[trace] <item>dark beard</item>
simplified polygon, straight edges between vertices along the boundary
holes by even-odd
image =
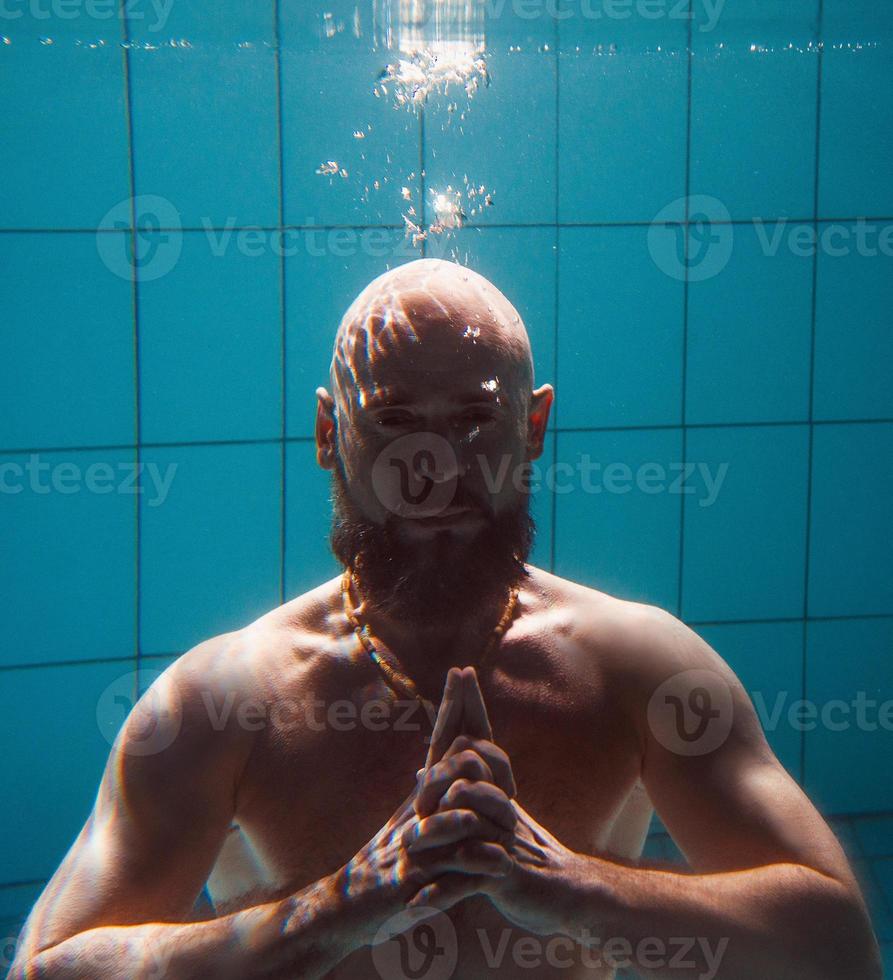
[[[469,538],[461,538],[444,529],[425,542],[408,542],[399,533],[397,515],[389,514],[383,525],[372,523],[360,513],[352,501],[338,460],[333,470],[332,497],[334,515],[330,541],[333,552],[345,567],[355,567],[363,589],[383,613],[416,623],[446,619],[461,620],[480,611],[490,601],[507,601],[509,589],[520,584],[529,574],[524,565],[532,546],[536,528],[530,512],[529,492],[520,496],[515,506],[495,518],[492,514],[479,533]],[[453,503],[464,503],[460,486]]]

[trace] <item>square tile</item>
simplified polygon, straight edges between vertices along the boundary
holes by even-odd
[[[121,657],[135,653],[137,468],[134,450],[93,450],[89,451],[0,455],[0,484],[4,488],[0,505],[0,538],[4,543],[4,560],[0,565],[0,593],[4,598],[4,640],[0,660],[3,664],[24,664]]]
[[[809,566],[809,614],[814,616],[893,614],[893,579],[889,573],[893,564],[893,520],[888,502],[893,494],[893,424],[817,425],[814,433]]]
[[[686,386],[686,422],[691,423],[802,421],[809,416],[809,367],[812,324],[812,260],[795,254],[781,244],[773,249],[773,232],[744,224],[725,229],[734,238],[728,262],[716,275],[689,284]]]
[[[402,197],[402,187],[408,187],[418,212],[421,163],[419,113],[405,106],[396,107],[393,92],[375,97],[376,81],[395,53],[386,51],[308,51],[285,48],[281,54],[284,191],[285,221],[291,225],[355,225],[390,224],[403,228],[403,215],[410,205]],[[328,160],[338,164],[339,173],[330,176],[316,172]]]
[[[563,427],[651,425],[672,425],[681,422],[681,375],[683,319],[683,282],[662,271],[652,256],[664,262],[665,240],[650,243],[658,252],[650,251],[647,230],[643,228],[560,229],[558,362],[556,384],[556,423]]]
[[[555,222],[556,58],[553,44],[550,51],[488,52],[486,58],[490,81],[469,100],[462,91],[430,98],[425,110],[426,215],[429,223],[433,218],[432,196],[447,193],[448,187],[461,192],[461,202],[471,224],[506,223],[548,223]],[[481,198],[468,196],[468,189],[482,186],[493,196],[493,206],[480,208]],[[457,104],[456,112],[448,109]]]
[[[143,450],[144,463],[155,466],[166,487],[141,500],[141,653],[181,653],[204,639],[243,627],[278,604],[280,584],[280,533],[281,446],[275,443],[261,444],[178,447]]]
[[[814,417],[818,419],[861,419],[893,416],[893,386],[889,382],[889,365],[893,360],[893,336],[889,328],[889,312],[893,303],[893,234],[888,222],[885,249],[881,249],[880,224],[872,222],[834,223],[820,225],[821,242],[817,268],[814,388]]]
[[[483,275],[506,295],[518,311],[527,330],[534,358],[534,387],[547,382],[554,384],[556,323],[556,257],[557,241],[555,228],[466,228],[458,232],[455,239],[458,261]],[[550,428],[555,424],[554,409],[549,421]]]
[[[4,328],[0,335],[0,448],[28,448],[128,444],[135,441],[134,339],[131,283],[112,275],[99,258],[94,234],[8,234],[0,235],[0,263],[4,276]]]
[[[856,861],[853,869],[859,883],[869,911],[876,936],[880,943],[890,943],[893,939],[893,918],[890,914],[888,904],[880,885],[875,876],[875,866],[873,862],[865,861]],[[888,975],[885,971],[884,976]]]
[[[171,39],[197,47],[215,45],[223,47],[270,45],[275,41],[274,0],[257,0],[249,4],[234,0],[218,0],[212,5],[196,0],[178,0],[174,3],[153,3],[149,0],[131,0],[128,9],[127,27],[130,40],[144,44],[168,44]]]
[[[893,214],[893,92],[889,84],[893,61],[893,7],[868,0],[825,0],[823,12],[823,37],[819,201],[820,214],[825,217],[886,216]]]
[[[197,231],[181,234],[182,250],[175,265],[166,275],[139,284],[141,416],[141,439],[147,442],[277,438],[282,432],[280,262],[274,235],[258,232],[221,234]]]
[[[294,230],[290,235],[286,263],[287,366],[287,429],[289,437],[313,437],[316,412],[315,389],[320,385],[330,389],[329,370],[337,328],[343,316],[355,298],[374,278],[403,263],[420,257],[420,253],[402,233],[381,228],[349,229],[318,229]]]
[[[723,202],[733,218],[792,216],[807,218],[813,215],[818,54],[816,42],[818,0],[794,0],[783,5],[740,1],[723,9],[713,30],[703,30],[714,16],[713,9],[696,3],[697,24],[692,34],[693,51],[691,105],[691,193],[712,195]]]
[[[893,857],[893,816],[861,817],[854,819],[854,831],[863,854],[869,858],[881,857],[888,858]]]
[[[250,47],[203,45],[184,49],[166,44],[154,47],[135,46],[129,51],[133,112],[136,194],[165,197],[184,227],[234,228],[249,225],[276,226],[279,222],[279,183],[277,119],[277,81],[275,52],[268,46]]]
[[[806,697],[816,705],[812,730],[805,731],[806,767],[806,788],[824,812],[893,811],[893,791],[889,780],[878,777],[893,767],[893,741],[890,736],[893,719],[890,695],[890,659],[893,652],[893,620],[884,619],[812,621],[807,626],[807,680]]]
[[[668,206],[681,218],[685,191],[687,64],[683,36],[674,25],[663,39],[616,32],[613,24],[594,33],[584,24],[581,34],[564,39],[569,30],[562,24],[562,47],[559,62],[559,217],[562,222],[647,222]]]
[[[634,430],[607,432],[558,433],[557,466],[549,475],[556,496],[555,535],[556,573],[626,599],[651,603],[677,613],[680,519],[679,496],[670,492],[674,467],[681,458],[681,432],[677,430]]]
[[[800,753],[803,733],[790,724],[791,704],[802,699],[802,671],[803,627],[801,622],[754,623],[699,626],[695,629],[720,655],[734,671],[748,692],[770,746],[784,767],[798,782],[802,778]]]
[[[0,881],[28,881],[50,877],[76,837],[89,814],[114,736],[125,714],[113,701],[133,666],[118,662],[60,666],[4,671],[0,694],[0,716],[3,720],[6,771],[11,785],[16,786],[16,806],[4,808],[3,830],[5,839],[15,844],[4,848],[0,863]],[[107,724],[117,712],[118,725]]]
[[[805,570],[808,428],[802,425],[689,429],[685,461],[691,469],[685,501],[683,565],[683,618],[694,621],[779,618],[802,616]]]
[[[4,121],[4,137],[0,145],[0,170],[4,175],[0,195],[0,228],[96,228],[110,209],[130,193],[123,54],[120,47],[120,23],[114,21],[107,43],[94,47],[80,43],[68,26],[47,45],[36,37],[37,24],[20,27],[21,20],[4,24],[2,32],[10,34],[10,44],[0,44],[0,54],[4,83],[0,90],[0,112]]]

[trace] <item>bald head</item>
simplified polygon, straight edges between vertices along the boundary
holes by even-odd
[[[358,402],[360,406],[381,387],[381,370],[385,362],[399,359],[404,370],[425,373],[432,380],[439,372],[469,366],[476,362],[492,369],[493,377],[486,381],[501,386],[501,394],[516,404],[526,401],[533,386],[533,364],[528,334],[516,309],[494,285],[471,269],[441,259],[419,259],[387,272],[372,281],[355,299],[342,319],[336,335],[330,373],[335,402],[345,407]]]

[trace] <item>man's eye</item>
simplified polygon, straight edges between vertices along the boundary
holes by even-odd
[[[386,415],[377,416],[376,424],[383,426],[393,426],[405,424],[411,421],[410,417],[404,414],[390,414]]]

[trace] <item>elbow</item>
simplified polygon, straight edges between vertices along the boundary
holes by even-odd
[[[808,960],[812,965],[817,980],[839,980],[845,978],[864,980],[883,980],[883,971],[879,947],[865,903],[855,887],[836,884],[835,888],[827,890],[821,900],[808,911],[814,923],[809,931],[809,951]]]

